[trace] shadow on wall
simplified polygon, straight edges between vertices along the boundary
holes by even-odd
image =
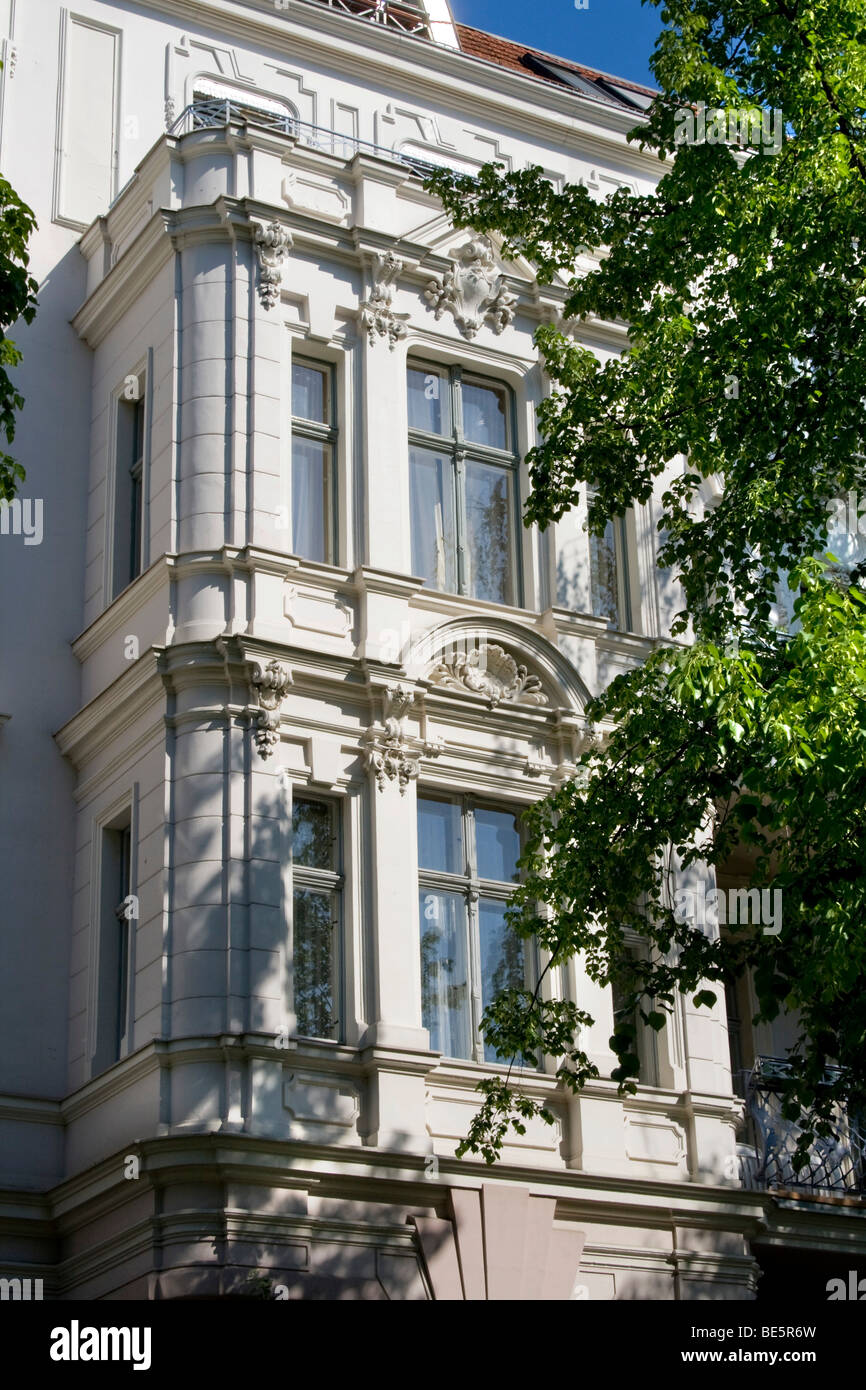
[[[27,471],[17,491],[20,510],[9,511],[0,540],[0,648],[7,656],[0,665],[0,713],[12,715],[0,738],[0,780],[8,794],[0,799],[0,853],[5,919],[27,929],[0,933],[0,977],[9,983],[3,1002],[5,1036],[16,1041],[0,1056],[0,1091],[49,1097],[65,1095],[68,1036],[68,945],[72,932],[72,892],[76,813],[73,770],[63,759],[52,736],[81,706],[81,669],[69,645],[83,628],[90,464],[91,354],[68,323],[84,297],[86,265],[74,246],[53,267],[40,284],[38,312],[31,326],[18,322],[10,331],[24,358],[12,375],[26,402],[9,452]],[[50,671],[50,679],[33,680],[33,671]],[[45,847],[50,845],[50,872],[46,871]]]

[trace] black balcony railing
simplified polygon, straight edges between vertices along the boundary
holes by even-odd
[[[742,1157],[742,1178],[745,1186],[754,1189],[782,1188],[822,1194],[866,1196],[866,1138],[851,1116],[840,1110],[830,1135],[813,1137],[805,1164],[794,1158],[804,1131],[803,1122],[785,1118],[782,1113],[782,1102],[789,1065],[786,1059],[758,1057],[745,1087],[749,1134],[748,1154]]]
[[[365,20],[395,28],[403,32],[428,39],[432,37],[429,21],[424,6],[411,0],[316,0],[316,3],[324,4],[331,8]]]
[[[426,177],[437,165],[360,139],[301,121],[289,112],[270,111],[254,106],[254,94],[249,104],[235,99],[201,98],[188,105],[172,124],[169,133],[178,136],[209,128],[223,128],[233,124],[251,126],[289,137],[301,145],[346,159],[362,153],[402,164],[421,177]]]

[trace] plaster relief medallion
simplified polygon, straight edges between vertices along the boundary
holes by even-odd
[[[434,310],[437,321],[447,311],[451,312],[457,325],[468,339],[474,338],[486,323],[499,335],[514,320],[517,297],[506,288],[504,278],[496,263],[490,241],[485,237],[475,237],[455,254],[452,267],[443,278],[435,278],[429,282],[424,296]]]

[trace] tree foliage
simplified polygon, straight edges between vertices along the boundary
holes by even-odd
[[[623,1002],[612,1041],[622,1090],[633,1090],[637,1069],[635,1011],[643,1026],[661,1030],[684,993],[709,1006],[724,983],[750,968],[763,1021],[787,1014],[800,1020],[785,1096],[786,1112],[826,1132],[839,1102],[866,1102],[866,591],[862,566],[841,564],[827,550],[831,500],[853,494],[866,512],[866,0],[663,0],[663,30],[651,64],[661,92],[631,139],[663,163],[652,195],[621,189],[599,202],[579,183],[556,190],[538,167],[511,172],[490,164],[476,178],[439,170],[430,180],[457,225],[499,235],[504,255],[528,257],[541,281],[567,284],[564,320],[624,322],[630,350],[605,362],[553,325],[536,334],[554,390],[539,408],[540,443],[529,455],[531,486],[525,521],[547,526],[579,504],[584,484],[592,489],[588,525],[595,531],[662,488],[660,564],[675,570],[685,599],[669,644],[611,684],[587,713],[608,735],[583,756],[577,777],[534,808],[511,925],[536,938],[554,965],[576,954],[593,980],[616,984]],[[723,866],[736,845],[749,849],[755,885],[781,891],[784,917],[778,936],[744,924],[721,933],[696,929],[673,913],[671,869],[699,860]],[[504,1058],[544,1053],[558,1059],[562,1084],[578,1090],[595,1072],[579,1045],[581,1013],[550,1013],[540,990],[502,995],[484,1021]],[[486,1082],[485,1103],[462,1149],[495,1158],[510,1124],[542,1111],[508,1081]],[[685,120],[703,107],[714,113],[779,113],[779,145],[680,140]],[[792,592],[794,612],[781,624],[777,602],[780,584]],[[638,932],[650,947],[645,960],[628,954],[628,932]],[[704,506],[711,477],[719,500]]]

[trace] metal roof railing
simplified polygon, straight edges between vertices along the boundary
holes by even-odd
[[[348,160],[360,152],[401,164],[423,178],[439,165],[322,127],[303,122],[289,112],[281,113],[256,108],[253,99],[249,104],[233,99],[213,98],[194,100],[174,121],[168,132],[175,137],[210,128],[225,128],[232,124],[252,126],[291,138],[304,147],[321,151]]]
[[[425,7],[414,0],[316,0],[331,8],[368,21],[383,24],[397,29],[403,32],[428,39],[433,38]]]

